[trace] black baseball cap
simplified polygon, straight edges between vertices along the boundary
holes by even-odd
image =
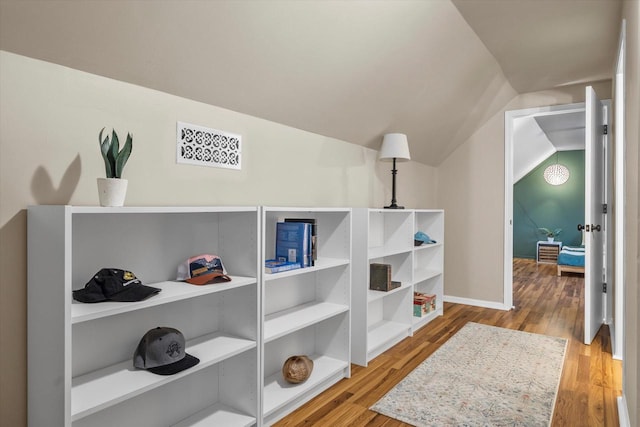
[[[73,291],[73,298],[78,301],[85,303],[93,303],[106,301],[129,302],[141,301],[161,291],[161,289],[144,285],[132,272],[125,270],[113,268],[103,268],[95,274],[89,282],[87,282],[84,288]]]
[[[134,353],[133,361],[134,367],[144,369],[156,374],[163,375],[172,375],[187,369],[198,364],[200,360],[193,356],[186,353],[185,348],[185,339],[182,333],[176,329],[168,327],[157,327],[150,330],[144,335]]]

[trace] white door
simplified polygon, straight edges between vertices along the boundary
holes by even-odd
[[[585,303],[584,340],[585,344],[591,344],[604,320],[603,303],[603,285],[604,281],[603,260],[603,235],[602,231],[604,226],[603,215],[604,191],[604,154],[605,140],[604,129],[605,117],[602,104],[597,97],[593,89],[590,85],[586,90],[585,112],[586,116],[585,141],[585,254]]]

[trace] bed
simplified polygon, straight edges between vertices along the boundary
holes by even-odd
[[[557,275],[561,276],[563,272],[584,273],[585,257],[585,250],[584,246],[564,246],[558,255],[557,264]]]

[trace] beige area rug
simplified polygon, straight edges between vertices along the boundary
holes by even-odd
[[[406,377],[370,409],[385,415],[416,426],[549,426],[553,414],[567,343],[566,339],[535,334],[474,323],[467,324]]]

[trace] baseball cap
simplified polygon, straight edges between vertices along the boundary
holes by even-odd
[[[146,332],[139,343],[134,353],[133,361],[134,367],[147,370],[158,375],[172,375],[199,364],[199,359],[185,352],[185,339],[182,333],[175,328],[167,327],[157,327]]]
[[[417,231],[414,236],[414,240],[415,240],[426,243],[436,243],[436,241],[432,239],[425,233],[421,231]]]
[[[185,281],[192,284],[199,285],[221,282],[231,281],[231,279],[226,273],[221,259],[217,255],[201,254],[190,258],[178,266],[177,280]]]
[[[86,283],[84,288],[73,291],[73,298],[79,302],[88,303],[92,303],[105,301],[132,302],[140,301],[158,293],[162,289],[144,285],[132,272],[125,270],[113,268],[103,268],[96,273],[89,282]]]

